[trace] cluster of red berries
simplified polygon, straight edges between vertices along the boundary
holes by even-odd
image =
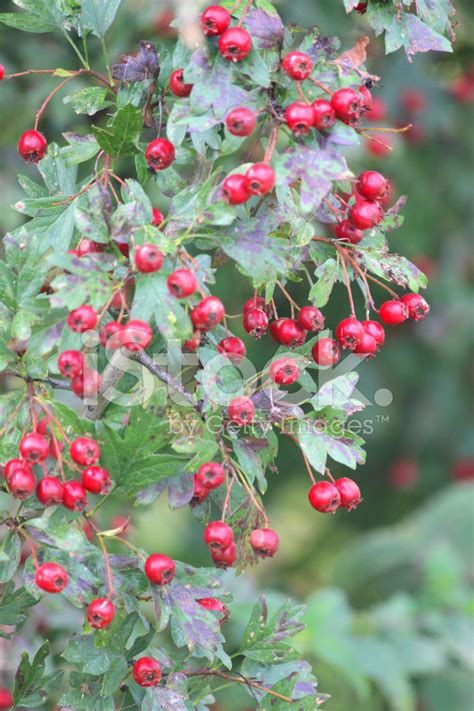
[[[225,201],[232,205],[236,205],[244,203],[254,196],[262,196],[272,191],[275,184],[275,173],[273,168],[268,163],[263,162],[256,163],[249,167],[245,174],[238,173],[234,173],[228,176],[224,181],[222,187],[222,194]]]
[[[203,33],[209,37],[219,37],[218,44],[218,49],[223,58],[228,61],[237,62],[241,61],[247,57],[251,51],[252,47],[252,39],[249,33],[239,25],[230,28],[231,20],[231,15],[225,8],[216,5],[208,7],[201,15],[200,22]]]
[[[204,532],[204,540],[209,549],[213,561],[217,567],[226,568],[234,566],[237,556],[237,548],[234,538],[234,533],[231,527],[223,521],[214,521],[207,526]],[[273,529],[268,528],[254,529],[250,535],[250,543],[252,548],[256,555],[262,558],[273,557],[277,551],[279,546],[279,538],[277,533]]]
[[[361,493],[357,484],[350,478],[343,477],[332,482],[328,481],[321,481],[314,484],[311,488],[308,494],[308,498],[312,507],[318,511],[324,513],[333,513],[340,507],[349,510],[355,509],[361,502]]]

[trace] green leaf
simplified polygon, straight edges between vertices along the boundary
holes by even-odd
[[[86,114],[91,116],[111,105],[111,102],[106,100],[107,94],[107,89],[104,87],[85,87],[67,96],[63,99],[63,103],[68,104],[72,104],[73,110],[78,114]]]
[[[98,37],[103,37],[113,22],[115,17],[122,0],[81,0],[82,15],[81,18],[82,25]]]
[[[100,146],[104,151],[113,157],[126,157],[135,155],[139,150],[137,145],[143,125],[143,118],[141,109],[135,108],[129,104],[118,110],[114,117],[111,128],[105,128],[93,126],[93,131]]]
[[[14,626],[23,622],[26,617],[26,613],[25,609],[36,604],[37,600],[27,592],[25,588],[18,588],[16,591],[14,583],[10,582],[0,585],[0,625]]]
[[[14,575],[19,565],[21,549],[21,543],[20,536],[16,533],[12,532],[8,532],[1,544],[0,549],[0,584],[3,584],[9,581]]]
[[[13,698],[15,707],[19,705],[23,707],[32,708],[42,705],[46,702],[50,693],[57,687],[63,675],[63,670],[50,675],[45,675],[45,660],[49,655],[51,650],[49,641],[46,641],[37,652],[30,663],[28,652],[22,654],[21,662],[16,673],[13,694]]]
[[[322,307],[327,304],[338,275],[338,265],[335,259],[330,258],[317,268],[315,272],[315,277],[318,279],[309,292],[308,299],[317,307]]]

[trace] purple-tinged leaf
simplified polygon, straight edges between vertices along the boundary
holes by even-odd
[[[261,8],[252,8],[245,17],[245,25],[260,49],[273,49],[277,48],[281,45],[284,34],[284,25],[278,15],[271,15]]]
[[[121,63],[114,65],[112,69],[112,75],[114,79],[131,83],[144,80],[150,78],[157,78],[160,70],[160,63],[155,46],[150,42],[141,40],[139,44],[139,50],[137,56],[125,55],[121,57]]]

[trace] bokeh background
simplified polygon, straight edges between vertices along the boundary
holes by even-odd
[[[413,129],[392,139],[393,151],[375,151],[365,143],[350,156],[352,169],[379,169],[391,179],[394,197],[408,195],[404,225],[390,236],[392,250],[405,254],[429,274],[430,316],[422,323],[394,328],[377,359],[360,367],[361,391],[373,403],[361,416],[367,436],[368,463],[355,473],[364,495],[364,503],[356,512],[327,516],[316,514],[307,504],[308,479],[296,449],[283,443],[267,499],[271,520],[282,540],[279,556],[237,579],[229,573],[229,584],[241,601],[231,606],[230,638],[237,641],[255,596],[264,589],[271,603],[290,596],[308,605],[307,628],[296,640],[314,666],[322,691],[331,694],[327,711],[473,711],[474,626],[472,621],[474,432],[473,421],[473,291],[474,273],[473,232],[474,90],[473,11],[469,1],[457,3],[458,39],[454,54],[417,55],[411,65],[401,51],[385,57],[382,40],[375,40],[362,16],[344,14],[342,0],[282,0],[276,3],[285,20],[306,26],[318,24],[324,34],[337,34],[346,50],[364,33],[370,36],[368,71],[383,77],[377,91],[378,125],[396,126],[412,122]],[[32,126],[34,114],[49,90],[50,78],[28,78],[0,85],[0,226],[2,234],[18,225],[21,218],[8,207],[22,196],[14,176],[25,172],[34,177],[35,167],[22,165],[14,147],[21,132]],[[130,535],[136,544],[149,547],[151,541],[169,554],[196,564],[208,562],[198,527],[187,509],[170,513],[165,500],[152,507],[134,510]],[[168,28],[175,6],[154,0],[125,0],[108,38],[112,62],[122,53],[134,52],[138,39],[149,39],[159,44],[173,42],[174,32]],[[0,60],[10,73],[32,68],[75,67],[74,55],[60,37],[29,35],[5,27],[0,30]],[[34,610],[34,620],[2,665],[8,678],[22,648],[36,648],[40,634],[48,634],[60,654],[62,630],[76,627],[77,620],[53,600],[56,613],[54,624],[44,602]],[[72,113],[60,95],[50,106],[43,131],[60,141],[61,131],[85,131],[87,120]],[[233,314],[251,293],[230,265],[224,266],[217,288]],[[256,708],[251,698],[239,690],[219,705],[225,711]],[[341,315],[342,291],[332,299],[326,322],[334,327]],[[103,525],[131,512],[115,505],[102,509]],[[258,343],[258,361],[272,355],[271,343]],[[302,302],[305,295],[294,286],[294,297]],[[380,394],[381,390],[393,393],[393,399]]]

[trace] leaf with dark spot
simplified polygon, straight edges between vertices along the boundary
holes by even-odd
[[[121,62],[113,66],[112,71],[112,75],[114,79],[131,83],[144,80],[150,78],[157,78],[160,70],[160,63],[156,48],[151,42],[142,40],[139,44],[139,50],[136,56],[128,55],[121,56]]]

